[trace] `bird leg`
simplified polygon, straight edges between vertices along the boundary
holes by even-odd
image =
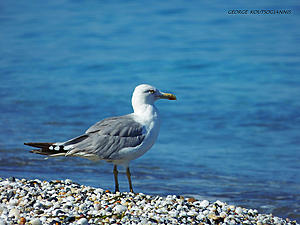
[[[134,193],[131,180],[131,175],[129,167],[127,167],[126,170],[126,172],[129,184],[130,192]]]
[[[118,174],[117,165],[114,165],[113,174],[114,172],[115,186],[115,193],[118,192],[119,192],[119,187],[118,178]]]

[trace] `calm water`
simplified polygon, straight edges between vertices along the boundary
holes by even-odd
[[[75,158],[60,158],[45,160],[41,156],[30,154],[22,143],[32,141],[63,141],[80,134],[92,124],[106,117],[131,113],[130,97],[135,85],[146,83],[154,85],[163,91],[170,91],[177,95],[178,101],[161,101],[157,103],[163,119],[160,135],[156,144],[147,154],[132,163],[133,182],[136,192],[165,195],[170,194],[186,195],[211,200],[218,199],[279,216],[300,220],[300,44],[300,10],[298,1],[263,1],[246,4],[230,1],[206,4],[199,1],[105,1],[10,1],[0,2],[0,129],[0,177],[38,178],[45,180],[69,178],[79,183],[110,189],[114,189],[112,165]],[[292,15],[228,15],[228,9],[292,9]],[[124,171],[120,175],[121,190],[128,191],[128,186]]]

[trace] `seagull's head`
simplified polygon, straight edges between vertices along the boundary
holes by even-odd
[[[176,100],[176,96],[172,94],[168,93],[165,93],[161,92],[156,88],[150,85],[146,84],[140,84],[142,85],[138,85],[135,89],[132,96],[132,103],[133,105],[148,104],[153,105],[156,100],[161,99]]]

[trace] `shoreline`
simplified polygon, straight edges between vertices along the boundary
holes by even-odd
[[[164,197],[148,195],[141,193],[137,193],[119,192],[115,194],[103,189],[77,184],[68,179],[62,180],[47,181],[19,179],[11,177],[6,179],[0,178],[0,225],[11,224],[30,224],[34,225],[45,224],[80,224],[84,225],[91,224],[254,224],[258,225],[269,224],[287,224],[293,225],[298,223],[287,218],[285,219],[268,214],[260,214],[256,209],[248,209],[228,204],[218,200],[213,202],[180,196],[170,195]]]

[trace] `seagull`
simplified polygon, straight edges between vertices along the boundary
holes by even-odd
[[[156,100],[161,99],[176,100],[176,96],[172,94],[160,92],[157,88],[147,84],[141,84],[136,87],[132,96],[132,101],[133,113],[117,117],[111,117],[100,121],[90,127],[84,134],[64,142],[48,143],[40,143],[36,142],[24,143],[26,145],[37,148],[29,152],[53,157],[60,156],[75,156],[85,158],[92,160],[103,160],[113,164],[113,171],[115,183],[115,192],[119,192],[118,173],[117,165],[121,165],[125,167],[129,185],[130,192],[133,192],[131,177],[129,166],[130,161],[135,159],[143,155],[152,147],[156,140],[160,129],[160,115],[158,110],[154,104]]]

